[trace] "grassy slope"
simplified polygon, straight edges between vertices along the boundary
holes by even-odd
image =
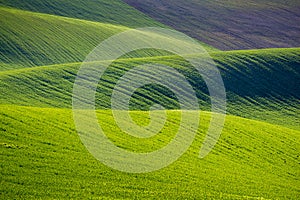
[[[300,42],[299,38],[300,30],[299,22],[300,18],[300,3],[296,0],[280,1],[252,0],[248,1],[230,0],[226,1],[210,0],[201,0],[203,1],[191,0],[184,1],[176,0],[124,0],[124,1],[157,20],[204,42],[222,50],[241,49],[271,48],[278,47],[300,47]]]
[[[198,153],[210,116],[202,112],[202,123],[195,141],[188,151],[177,161],[168,167],[159,171],[147,174],[139,174],[133,175],[114,171],[97,161],[89,154],[80,141],[75,131],[70,110],[64,109],[35,108],[12,106],[1,106],[0,113],[1,131],[1,159],[6,161],[1,163],[1,198],[87,198],[96,197],[119,198],[207,198],[238,199],[263,197],[272,199],[279,198],[295,199],[299,193],[299,173],[298,169],[299,161],[300,132],[278,126],[231,116],[227,116],[224,130],[220,139],[213,151],[204,159],[198,159]],[[130,150],[142,148],[132,139],[125,139],[118,136],[121,132],[116,128],[109,111],[99,111],[99,118],[105,117],[106,121],[101,123],[105,130],[110,130],[109,137],[121,146]],[[153,145],[167,142],[171,132],[176,124],[177,111],[169,111],[169,116],[174,122],[166,126],[161,137],[144,141],[142,149],[146,151],[151,151]],[[144,114],[136,111],[141,120]]]
[[[36,12],[62,16],[99,22],[125,26],[130,27],[153,26],[163,26],[163,25],[131,7],[126,4],[120,0],[87,0],[83,1],[77,0],[25,0],[27,1],[19,0],[0,0],[0,5],[10,7]]]
[[[54,64],[76,62],[83,61],[86,55],[96,47],[103,40],[117,33],[129,28],[121,25],[114,25],[106,23],[101,23],[76,19],[31,12],[8,8],[0,7],[0,21],[1,43],[0,47],[1,53],[0,62],[1,66],[1,70],[12,68],[18,68],[26,66],[34,66]],[[146,26],[158,26],[155,21],[148,20],[147,22],[143,23]],[[128,22],[135,24],[135,22],[128,18]],[[141,24],[146,18],[141,18]],[[141,51],[140,56],[146,56]],[[124,15],[129,11],[123,10]],[[212,50],[212,48],[205,45],[208,49]],[[135,18],[139,18],[138,14]]]
[[[212,56],[220,70],[226,87],[228,101],[228,112],[232,114],[250,118],[258,119],[280,124],[299,129],[299,106],[300,92],[298,87],[300,78],[299,65],[299,49],[271,49],[269,50],[261,50],[213,53]],[[70,108],[73,84],[77,71],[81,65],[78,62],[73,64],[67,64],[10,70],[0,72],[0,87],[2,95],[0,99],[0,104],[11,104],[44,107],[53,107]],[[119,60],[105,74],[99,84],[98,92],[96,96],[98,108],[110,108],[110,98],[113,87],[119,78],[132,66],[149,62],[154,62],[168,65],[176,69],[185,75],[196,91],[202,109],[209,110],[209,99],[205,84],[197,72],[181,59],[173,56],[168,57],[128,59]],[[168,90],[158,87],[148,87],[137,90],[133,96],[132,105],[132,109],[141,109],[151,105],[155,102],[160,103],[170,109],[174,108],[178,108],[176,101]]]
[[[1,63],[11,64],[25,66],[43,65],[59,63],[82,61],[89,52],[99,43],[105,39],[118,32],[126,30],[126,27],[120,26],[116,26],[108,24],[91,22],[82,20],[59,17],[42,14],[23,11],[14,9],[0,8],[1,38]]]

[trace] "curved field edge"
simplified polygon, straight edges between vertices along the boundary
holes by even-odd
[[[211,56],[220,70],[225,86],[227,94],[228,113],[248,118],[257,119],[273,123],[287,126],[295,129],[299,129],[299,101],[300,93],[299,89],[300,73],[300,49],[296,48],[294,49],[273,49],[211,53]],[[72,104],[72,93],[73,85],[77,72],[80,67],[80,63],[65,64],[8,70],[0,72],[0,90],[2,94],[0,101],[1,104],[11,104],[44,107],[62,107],[71,108]],[[110,97],[115,84],[123,74],[134,66],[147,63],[158,63],[173,67],[185,76],[194,88],[199,99],[200,109],[209,110],[210,104],[209,95],[205,83],[197,72],[186,62],[180,58],[175,56],[164,56],[162,57],[157,57],[122,59],[116,61],[103,77],[98,86],[96,102],[97,107],[101,109],[106,109],[110,108]],[[131,109],[146,109],[154,103],[160,103],[168,109],[178,109],[178,104],[172,93],[165,88],[156,87],[140,88],[132,97]]]
[[[208,126],[210,114],[206,112],[201,112],[201,123],[194,142],[187,152],[175,162],[166,168],[152,173],[133,175],[112,170],[93,158],[83,146],[75,129],[72,117],[72,111],[68,109],[46,108],[40,108],[0,105],[1,159],[6,162],[1,162],[1,184],[0,189],[2,198],[91,198],[95,197],[112,198],[203,198],[226,199],[259,198],[274,199],[278,198],[295,199],[299,194],[299,181],[298,176],[300,132],[279,126],[232,116],[227,116],[225,125],[221,136],[212,152],[204,159],[198,159],[199,151]],[[172,123],[166,127],[166,131],[159,137],[144,141],[142,146],[135,144],[136,140],[126,138],[122,132],[118,131],[110,117],[105,118],[99,121],[101,125],[112,140],[123,148],[141,148],[146,151],[152,151],[152,146],[159,145],[163,142],[167,142],[173,133],[168,131],[177,123],[178,111],[168,111],[169,118]],[[137,111],[132,111],[133,115],[141,119],[147,118],[147,112]],[[98,111],[99,120],[106,116],[111,116],[111,111],[107,110]]]
[[[0,47],[1,53],[0,62],[1,70],[10,68],[17,68],[44,65],[58,64],[62,63],[77,62],[83,61],[86,56],[100,43],[111,36],[131,28],[117,24],[110,24],[104,21],[100,21],[96,22],[79,19],[32,12],[3,7],[0,6],[0,23],[1,43]],[[139,27],[156,26],[149,18],[149,24],[145,23]],[[208,50],[214,50],[214,49],[205,44],[201,44]],[[136,56],[146,56],[141,50]]]
[[[0,7],[1,37],[1,63],[19,65],[20,67],[29,66],[55,64],[82,61],[87,54],[99,43],[105,39],[117,33],[128,29],[127,27],[95,22],[56,16],[13,9]]]
[[[155,26],[164,26],[164,25],[156,21],[123,2],[120,0],[96,0],[98,1],[90,0],[83,1],[77,0],[30,0],[26,1],[18,0],[0,0],[0,6],[12,8],[34,12],[73,18],[81,19],[89,21],[100,22],[111,24],[120,25],[128,27]]]

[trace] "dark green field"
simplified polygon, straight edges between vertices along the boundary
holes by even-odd
[[[246,1],[234,0],[228,0],[224,1],[216,0],[187,0],[183,1],[179,0],[123,0],[126,2],[151,17],[175,29],[183,32],[206,43],[223,50],[249,49],[266,48],[291,47],[300,47],[300,41],[299,35],[300,27],[299,22],[300,20],[300,2],[297,0],[287,0],[283,1],[277,0],[250,0]]]
[[[136,123],[146,126],[149,122],[149,108],[155,104],[162,104],[167,110],[167,120],[159,134],[146,139],[141,139],[128,135],[117,126],[111,108],[111,96],[115,85],[125,72],[136,66],[147,63],[155,63],[167,65],[175,69],[185,77],[194,89],[200,106],[198,110],[190,111],[200,116],[200,122],[195,139],[186,153],[168,167],[149,173],[134,174],[121,172],[112,169],[95,159],[82,143],[75,127],[72,111],[72,99],[73,85],[78,71],[87,54],[102,41],[111,36],[131,28],[152,26],[159,27],[172,26],[173,6],[180,10],[179,1],[162,1],[169,3],[161,7],[161,16],[149,17],[119,0],[58,1],[42,0],[0,0],[0,30],[1,34],[0,57],[0,167],[1,172],[0,199],[298,199],[300,194],[300,49],[292,36],[289,40],[289,31],[299,33],[299,29],[285,23],[287,33],[278,39],[286,42],[287,45],[272,45],[273,37],[266,38],[270,43],[261,42],[259,47],[245,41],[246,33],[238,40],[227,38],[214,41],[215,35],[212,31],[211,38],[199,41],[207,51],[219,70],[225,85],[227,100],[227,115],[222,133],[214,149],[203,159],[199,159],[199,152],[207,132],[211,118],[210,105],[211,101],[206,84],[196,70],[184,59],[168,52],[145,49],[136,51],[113,62],[98,83],[96,95],[96,105],[98,121],[108,137],[117,146],[133,152],[151,152],[165,146],[171,141],[179,127],[181,114],[177,98],[169,89],[155,85],[148,85],[136,90],[130,101],[130,114]],[[255,4],[250,0],[244,7],[275,10],[281,8],[279,13],[284,12],[282,3],[276,1],[265,4]],[[204,5],[210,5],[209,10],[219,10],[221,5],[229,9],[240,11],[240,1],[232,1],[228,4],[205,1]],[[223,43],[232,49],[239,47],[251,48],[270,47],[294,47],[292,48],[271,48],[244,50],[221,51]],[[182,21],[176,22],[180,31],[186,25],[190,30],[192,17],[185,25]],[[298,9],[298,1],[290,1],[284,8]],[[163,25],[153,19],[167,16]],[[281,24],[285,22],[287,16],[281,14],[278,18]],[[248,33],[258,41],[264,29],[256,35]],[[193,4],[189,0],[182,4],[182,9]],[[201,21],[194,20],[196,27],[201,28]],[[207,21],[207,26],[214,26],[213,21]],[[194,58],[209,55],[189,55]],[[290,13],[296,20],[299,14]],[[152,9],[151,16],[159,11]],[[185,127],[187,134],[191,131],[189,127]],[[214,45],[222,40],[221,46]],[[210,33],[210,28],[202,30]],[[223,34],[230,34],[223,29]],[[272,19],[273,15],[266,13]],[[153,6],[159,5],[154,1]]]

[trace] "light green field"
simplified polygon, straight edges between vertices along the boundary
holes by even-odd
[[[272,199],[279,198],[296,199],[299,193],[299,140],[300,132],[279,126],[232,116],[227,116],[225,126],[220,139],[213,151],[205,159],[199,159],[198,155],[210,115],[206,113],[201,113],[201,125],[193,145],[189,149],[181,158],[167,168],[149,174],[129,174],[115,171],[103,165],[91,156],[80,141],[73,124],[71,112],[69,109],[40,108],[11,106],[1,106],[1,160],[6,161],[1,163],[1,198],[82,198],[102,197],[111,198],[174,198],[195,198],[256,199],[260,198]],[[105,117],[105,121],[99,121],[104,130],[110,130],[109,137],[116,143],[124,148],[136,151],[153,151],[153,144],[158,147],[169,140],[178,121],[178,111],[168,111],[169,120],[160,136],[138,143],[133,138],[123,137],[123,133],[115,127],[110,111],[98,111],[99,119]],[[134,111],[133,115],[139,115],[140,119],[147,118],[147,113],[139,111]]]

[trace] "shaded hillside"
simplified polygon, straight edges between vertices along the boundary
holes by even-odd
[[[222,50],[243,49],[268,48],[281,47],[300,47],[300,2],[296,0],[280,1],[261,1],[257,0],[245,1],[231,0],[227,1],[209,0],[195,1],[197,0],[188,0],[184,1],[176,0],[123,0],[125,2],[157,20],[173,28],[183,32],[197,39]]]
[[[299,49],[272,49],[268,50],[262,50],[222,52],[210,54],[220,70],[225,86],[227,94],[228,110],[229,113],[241,116],[269,121],[287,125],[291,127],[297,127],[297,119],[299,119],[299,107],[300,91],[298,85],[300,85],[300,56]],[[12,104],[32,106],[51,107],[71,108],[71,101],[73,85],[80,63],[74,64],[66,64],[11,70],[0,72],[0,87],[2,95],[0,99],[0,104]],[[118,80],[123,74],[134,66],[147,63],[158,63],[167,65],[176,69],[186,77],[196,91],[202,109],[209,110],[210,100],[206,86],[201,77],[187,62],[176,56],[167,56],[163,57],[155,57],[128,59],[121,59],[117,61],[108,69],[99,83],[96,103],[98,108],[103,109],[110,108],[111,104],[110,100],[113,89]],[[173,93],[168,89],[154,85],[149,85],[138,89],[133,95],[131,103],[131,109],[147,109],[154,103],[159,103],[163,105],[168,109],[178,109],[178,103]],[[278,118],[281,115],[291,119],[287,122],[283,121]],[[143,74],[143,76],[148,76],[148,74]],[[170,78],[174,75],[170,74]]]

